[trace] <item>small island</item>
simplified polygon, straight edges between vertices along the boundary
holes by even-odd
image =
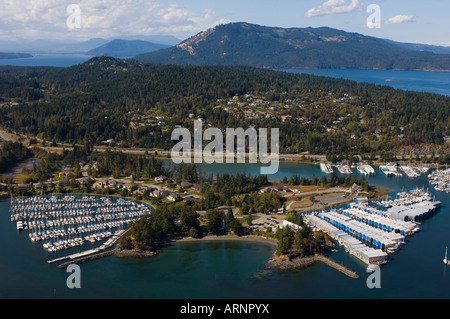
[[[11,59],[26,58],[30,58],[34,57],[30,54],[26,53],[20,53],[4,52],[0,52],[0,59]]]

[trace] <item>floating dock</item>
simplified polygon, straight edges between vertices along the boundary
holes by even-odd
[[[314,214],[308,214],[304,216],[306,222],[311,225],[316,227],[322,231],[326,232],[332,238],[337,241],[341,244],[347,249],[349,253],[355,256],[362,261],[367,264],[384,264],[388,262],[388,254],[380,249],[376,249],[369,247],[353,237],[342,230],[331,224],[322,218]]]
[[[405,244],[405,237],[415,234],[421,227],[416,223],[434,214],[440,206],[440,201],[429,201],[430,193],[417,189],[407,193],[401,193],[401,205],[395,205],[384,211],[370,206],[366,203],[352,203],[345,209],[318,212],[304,215],[305,222],[309,225],[327,233],[345,247],[348,252],[368,264],[380,264],[388,262],[388,255],[397,251]]]
[[[73,196],[36,197],[11,199],[10,211],[12,222],[16,222],[18,230],[27,232],[32,242],[43,242],[42,247],[49,252],[52,258],[49,263],[57,262],[67,259],[74,259],[94,254],[109,248],[120,238],[128,224],[137,220],[146,214],[151,214],[151,208],[143,204],[139,204],[133,201],[116,198],[89,196],[77,197]],[[73,254],[67,254],[70,250]]]

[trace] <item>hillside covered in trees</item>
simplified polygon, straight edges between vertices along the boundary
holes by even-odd
[[[310,152],[316,154],[379,154],[383,152],[397,152],[403,148],[420,145],[433,146],[436,153],[445,152],[444,137],[450,135],[450,98],[433,94],[402,91],[388,87],[302,74],[293,74],[247,67],[166,66],[140,63],[135,61],[101,57],[92,59],[83,64],[67,68],[35,67],[0,67],[0,123],[3,128],[31,135],[48,142],[60,142],[83,145],[103,145],[164,150],[170,150],[176,142],[171,140],[171,133],[175,127],[193,128],[193,119],[202,118],[204,127],[208,125],[219,128],[276,127],[280,129],[280,151],[284,153]]]
[[[217,26],[200,33],[173,47],[135,56],[140,62],[185,65],[244,65],[248,66],[279,69],[284,68],[338,69],[400,70],[450,70],[450,54],[437,54],[427,51],[412,50],[394,42],[389,42],[382,39],[325,27],[315,28],[290,28],[270,27],[242,22],[236,22]]]

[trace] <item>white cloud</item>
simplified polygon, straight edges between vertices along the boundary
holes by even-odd
[[[359,0],[352,0],[350,4],[343,0],[328,0],[321,5],[315,8],[308,10],[305,14],[306,17],[312,17],[317,16],[334,14],[351,12],[354,11],[359,10],[363,7],[359,2]]]
[[[49,38],[65,38],[69,37],[83,39],[98,37],[110,37],[118,35],[153,34],[168,34],[181,37],[187,36],[213,26],[222,21],[217,18],[214,10],[208,9],[198,12],[192,12],[179,5],[174,4],[166,6],[161,4],[158,0],[19,0],[0,0],[0,22],[2,26],[0,30],[0,38],[7,39],[27,38],[39,36]],[[78,4],[81,10],[81,28],[73,30],[68,29],[66,22],[68,17],[67,8],[71,4]]]
[[[406,23],[415,22],[415,21],[413,16],[403,15],[397,15],[397,16],[390,18],[384,22],[387,24],[397,24]]]

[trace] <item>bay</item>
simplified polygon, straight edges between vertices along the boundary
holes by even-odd
[[[281,69],[280,71],[295,73],[300,73],[337,78],[347,79],[355,81],[388,86],[398,89],[410,91],[426,92],[450,96],[450,72],[407,71],[395,70],[368,70],[346,69]],[[81,54],[66,55],[60,54],[58,55],[36,55],[31,58],[11,59],[0,59],[0,65],[25,66],[45,66],[68,67],[84,63],[92,57]]]
[[[0,257],[0,298],[51,298],[172,299],[221,299],[225,298],[288,299],[317,299],[354,298],[375,299],[396,298],[407,299],[450,298],[450,268],[442,263],[446,245],[450,245],[450,195],[436,191],[429,186],[425,175],[414,179],[406,177],[387,177],[377,169],[377,176],[367,177],[370,184],[390,189],[392,197],[398,192],[424,186],[443,203],[437,214],[422,223],[420,232],[407,238],[406,243],[398,252],[392,255],[389,263],[381,267],[381,289],[369,289],[366,284],[366,265],[341,249],[329,256],[359,274],[360,279],[352,279],[321,263],[300,271],[265,273],[262,267],[275,249],[272,245],[253,242],[235,242],[215,241],[176,243],[161,250],[156,257],[145,259],[108,257],[80,265],[82,289],[70,289],[66,287],[67,272],[47,263],[48,255],[38,243],[31,242],[26,234],[18,232],[9,220],[9,201],[0,201]],[[270,180],[279,180],[281,175],[323,176],[317,165],[281,162],[279,175],[270,176]],[[253,175],[259,174],[259,166],[255,164],[221,166],[204,164],[198,168],[205,172],[226,172],[233,174],[244,171]],[[353,174],[360,174],[355,169]]]
[[[426,92],[450,96],[450,72],[407,71],[395,70],[368,70],[346,69],[282,69],[282,71],[293,73],[300,73],[346,79],[355,81],[388,86],[398,89],[409,91]]]
[[[0,65],[11,66],[41,66],[64,67],[68,67],[76,65],[81,64],[87,61],[93,57],[80,54],[78,55],[36,55],[30,58],[10,59],[0,59]]]

